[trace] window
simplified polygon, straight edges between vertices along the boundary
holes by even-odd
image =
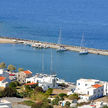
[[[87,84],[84,85],[87,86]]]
[[[77,84],[80,85],[80,83]]]
[[[96,93],[94,90],[94,95]]]

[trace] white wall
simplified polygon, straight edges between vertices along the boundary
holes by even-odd
[[[38,81],[38,85],[44,89],[45,90],[47,90],[49,88],[57,88],[57,82],[56,84],[57,80],[56,77],[51,76],[43,77],[34,77],[36,76],[30,78],[26,78],[26,82],[30,81],[31,82],[37,83]]]
[[[0,108],[12,108],[12,107],[11,103],[6,100],[1,100],[0,103]],[[5,107],[6,106],[8,107]]]

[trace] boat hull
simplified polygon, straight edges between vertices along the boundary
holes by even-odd
[[[87,55],[89,53],[87,52],[81,52],[78,54],[83,55]]]
[[[68,51],[66,49],[58,49],[57,52],[61,52]]]

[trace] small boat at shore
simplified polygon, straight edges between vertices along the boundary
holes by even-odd
[[[88,50],[84,48],[84,35],[82,35],[81,45],[80,46],[80,50],[79,54],[82,55],[87,55],[88,54]]]
[[[57,52],[63,52],[67,50],[65,47],[60,45],[58,49],[57,48]],[[58,44],[61,44],[61,28],[59,34]]]
[[[67,50],[62,46],[61,45],[59,49],[57,49],[57,52],[63,52]]]
[[[88,54],[88,50],[84,49],[82,49],[79,54],[81,55],[85,55]]]

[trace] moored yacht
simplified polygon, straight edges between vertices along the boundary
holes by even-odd
[[[57,52],[62,52],[67,50],[65,47],[60,45],[58,49],[57,48]],[[61,44],[61,28],[59,34],[58,44]]]
[[[84,35],[82,35],[81,45],[80,46],[80,50],[79,54],[81,55],[85,55],[88,54],[88,50],[85,48],[84,47]]]

